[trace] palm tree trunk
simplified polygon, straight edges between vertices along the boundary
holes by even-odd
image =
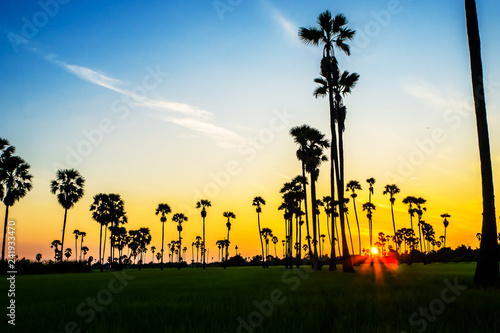
[[[258,211],[257,215],[258,213],[258,220],[259,236],[261,244],[262,258],[263,264],[263,268],[265,268],[264,257],[264,250],[262,238],[261,232],[260,221],[260,214]]]
[[[354,249],[353,244],[352,235],[349,222],[347,215],[347,212],[345,216],[345,217],[349,233],[350,238],[351,248],[354,254]]]
[[[101,250],[102,238],[102,228],[103,224],[100,223],[100,236],[99,253],[100,269],[101,273],[103,270],[101,256],[101,252],[102,248]]]
[[[396,232],[395,221],[393,207],[394,204],[391,201],[391,210],[392,220],[393,224],[394,236],[396,236]],[[396,251],[400,250],[399,249],[399,247],[397,243],[395,242],[396,247]]]
[[[67,217],[67,209],[65,209],[64,220],[62,233],[61,246],[61,250],[60,261],[62,262],[63,257],[64,241],[65,230]]]
[[[421,229],[421,220],[419,215],[418,227],[419,235],[420,250],[422,253],[423,248],[422,250],[422,244]]]
[[[300,268],[301,262],[301,253],[302,249],[301,238],[301,231],[302,227],[299,223],[298,240],[299,247],[298,252],[298,254],[296,266],[298,268]]]
[[[480,39],[477,16],[475,0],[465,0],[465,7],[471,71],[472,83],[474,98],[481,169],[482,186],[483,208],[483,213],[482,234],[478,259],[474,279],[474,284],[478,287],[487,288],[485,287],[500,286],[499,262],[498,253],[497,232],[492,168],[485,99],[484,92]]]
[[[104,225],[105,232],[103,242],[103,255],[102,260],[104,263],[105,253],[106,246],[105,246],[107,234],[107,224]],[[135,260],[134,263],[135,265]]]
[[[4,223],[3,233],[2,252],[2,262],[6,261],[5,260],[5,244],[7,232],[8,217],[9,207],[8,205],[4,205],[6,206],[5,218]]]
[[[314,250],[313,255],[315,260],[318,261],[317,239],[317,235],[316,214],[316,188],[315,181],[313,173],[310,173],[311,177],[311,195],[312,213],[313,235],[313,244]]]
[[[205,250],[204,250],[206,245],[205,240],[205,217],[203,217],[203,244],[202,248],[203,262],[203,269],[205,269],[206,262],[205,261],[206,253],[205,255]]]
[[[444,229],[444,247],[443,245],[444,249],[446,246],[446,228],[447,230],[446,226]]]
[[[161,256],[161,260],[160,269],[163,270],[163,262],[164,246],[164,223],[166,222],[162,222],[162,241]]]
[[[179,231],[179,241],[178,258],[178,270],[180,270],[181,262],[181,231]]]
[[[78,255],[77,248],[77,239],[78,239],[76,236],[75,241],[75,258],[77,258],[77,253]],[[78,261],[78,259],[75,259],[75,261]]]
[[[336,225],[336,220],[334,217],[332,220],[332,228],[334,229],[337,240],[337,244],[339,253],[340,256],[342,254],[340,245],[342,243],[339,240],[339,234],[338,229],[339,229]],[[332,246],[334,247],[335,243],[334,242]]]
[[[317,217],[318,231],[318,241],[320,245],[319,246],[319,258],[321,262],[322,255],[321,240],[320,221],[320,218],[318,213]]]
[[[81,262],[82,258],[82,254],[83,240],[83,234],[81,238],[80,254],[80,258],[79,258]]]
[[[353,198],[353,202],[355,214],[357,224],[358,234],[359,253],[360,257],[361,255],[361,242],[360,227],[358,219],[357,211],[355,202],[355,198]],[[354,250],[353,248],[353,252],[354,254]]]
[[[311,242],[309,224],[308,212],[307,195],[307,186],[305,182],[306,178],[305,166],[305,162],[303,160],[302,162],[302,174],[304,181],[303,185],[304,199],[305,213],[306,231],[308,238],[307,237],[308,242],[309,256],[312,257]]]

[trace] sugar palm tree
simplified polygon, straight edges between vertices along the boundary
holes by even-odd
[[[368,201],[371,205],[372,201],[372,196],[374,193],[374,189],[373,185],[375,184],[376,180],[373,177],[366,179],[367,184],[368,182],[369,188],[369,201]],[[369,222],[369,233],[370,245],[370,249],[372,248],[373,232],[373,227],[372,214],[367,214],[371,216],[368,218]]]
[[[373,214],[373,210],[377,209],[376,208],[374,204],[370,202],[366,202],[368,203],[363,204],[363,211],[367,211],[367,216],[369,223],[370,231],[372,228],[372,222],[371,224]],[[373,246],[372,242],[372,238],[370,237],[370,251]],[[371,234],[369,235],[371,236]]]
[[[141,228],[137,230],[132,234],[131,233],[132,238],[131,242],[136,243],[138,247],[137,248],[137,249],[140,254],[140,258],[139,271],[141,268],[141,266],[143,262],[143,254],[146,253],[146,246],[150,244],[151,242],[152,237],[150,233],[150,229],[148,228]]]
[[[402,202],[408,205],[408,212],[410,216],[411,229],[414,230],[413,225],[412,218],[413,220],[414,215],[416,212],[416,208],[414,208],[414,205],[416,205],[417,199],[416,197],[412,196],[408,196],[404,198]]]
[[[400,189],[394,184],[390,185],[386,185],[384,191],[383,190],[383,195],[389,194],[390,198],[391,207],[391,211],[393,226],[394,236],[396,233],[396,228],[395,224],[394,211],[393,209],[395,201],[395,197],[394,196],[399,193],[400,193]]]
[[[266,245],[265,248],[266,267],[268,267],[268,263],[269,247],[269,239],[273,237],[272,232],[273,231],[269,228],[263,228],[261,231],[262,236],[264,239]]]
[[[231,228],[231,224],[230,220],[231,218],[235,219],[236,217],[234,213],[229,211],[227,211],[223,213],[223,217],[227,218],[227,221],[226,226],[228,230],[227,237],[228,242],[229,240],[229,233]],[[226,250],[226,262],[228,259],[229,251],[227,247]]]
[[[203,269],[205,269],[206,263],[206,258],[205,251],[204,247],[206,243],[205,236],[205,219],[207,214],[206,209],[207,207],[211,207],[211,202],[205,199],[201,199],[203,200],[198,201],[196,205],[197,208],[202,208],[201,213],[201,214],[203,221],[203,246],[202,250],[203,258]]]
[[[358,232],[358,237],[359,255],[361,255],[361,243],[360,228],[359,223],[356,206],[356,200],[357,194],[354,192],[357,190],[362,190],[361,186],[359,182],[360,181],[352,180],[347,183],[346,187],[346,191],[351,191],[351,195],[353,203]]]
[[[452,217],[449,214],[446,213],[441,215],[441,217],[444,218],[443,222],[444,228],[444,232],[443,247],[446,247],[446,231],[449,224],[449,221],[446,219]]]
[[[299,36],[306,45],[323,45],[322,73],[326,80],[325,94],[328,93],[330,110],[331,146],[331,171],[330,175],[331,185],[331,197],[335,198],[335,180],[337,184],[338,201],[343,202],[343,167],[339,160],[339,146],[337,143],[337,131],[335,123],[339,120],[338,113],[342,106],[341,101],[334,99],[339,96],[334,91],[334,72],[338,72],[337,60],[334,51],[335,46],[350,56],[350,48],[346,42],[354,37],[355,32],[346,28],[347,20],[341,13],[334,18],[328,10],[319,15],[317,22],[317,27],[303,28],[299,28]],[[340,207],[340,220],[343,245],[343,259],[342,263],[344,272],[354,272],[348,249],[347,242],[345,235],[344,216],[343,207]],[[336,266],[333,260],[330,264],[330,270],[335,270]]]
[[[0,157],[0,200],[2,200],[6,208],[3,232],[2,253],[2,261],[5,261],[5,243],[7,232],[7,228],[9,211],[9,207],[12,207],[16,201],[18,201],[25,196],[32,188],[32,179],[33,177],[29,172],[30,165],[21,158],[13,155],[15,148],[5,139],[0,138],[0,148],[1,152]]]
[[[90,249],[86,246],[82,246],[84,247],[81,247],[81,253],[83,253],[83,261],[85,261],[85,257],[89,250]]]
[[[497,234],[492,166],[489,139],[486,108],[483,79],[480,38],[475,0],[465,0],[465,6],[466,20],[470,59],[471,74],[476,118],[481,169],[483,205],[483,211],[482,236],[474,280],[474,284],[478,287],[484,288],[500,285],[500,279]]]
[[[60,247],[61,243],[59,240],[55,240],[51,242],[51,248],[54,248],[54,257],[55,261],[61,260],[59,258],[62,254],[62,250],[59,250],[59,245]]]
[[[73,207],[84,195],[84,186],[85,180],[76,169],[65,169],[63,170],[58,170],[56,174],[56,179],[51,181],[51,193],[57,195],[57,199],[59,203],[65,210],[61,242],[62,243],[61,248],[62,249],[64,245],[64,240],[67,217],[67,211]]]
[[[183,223],[188,221],[188,218],[182,213],[177,213],[173,215],[172,221],[178,224],[177,229],[179,233],[179,238],[177,246],[180,251],[182,246],[182,242],[181,233],[183,229],[182,224]],[[181,259],[180,252],[179,250],[178,264],[178,270],[180,270],[181,266]]]
[[[272,239],[272,241],[274,245],[275,253],[275,257],[277,258],[276,244],[278,243],[278,238],[275,236],[273,236]]]
[[[41,262],[40,261],[42,258],[42,254],[41,253],[37,253],[36,258],[37,262]]]
[[[423,213],[427,209],[422,205],[426,203],[426,199],[420,197],[418,198],[417,198],[415,202],[416,206],[416,211],[418,218],[419,223],[418,224],[419,230],[419,234],[420,248],[422,252],[422,245],[423,247],[422,240],[421,229],[422,225],[421,224]]]
[[[81,243],[80,248],[81,248],[80,253],[80,259],[81,261],[81,256],[82,252],[83,240],[85,236],[86,238],[86,232],[80,231],[81,241]]]
[[[201,245],[202,237],[200,236],[196,236],[195,246],[197,249],[197,253],[196,262],[199,263],[199,249]]]
[[[162,256],[160,252],[157,252],[156,256],[157,262],[158,263],[159,263],[161,258],[162,258]]]
[[[64,253],[64,257],[65,255],[68,261],[69,259],[70,258],[72,254],[72,250],[71,248],[67,248]]]
[[[75,236],[75,256],[77,259],[75,261],[79,260],[78,259],[77,244],[77,241],[80,235],[80,231],[77,229],[76,228],[73,232],[73,233]],[[81,253],[80,254],[81,256]]]
[[[253,198],[252,205],[256,207],[257,217],[258,215],[258,220],[259,238],[261,243],[262,257],[262,261],[264,257],[264,249],[263,242],[261,234],[260,219],[260,214],[262,211],[262,210],[261,206],[266,204],[265,200],[261,197],[259,196],[257,196]],[[263,266],[265,269],[265,265],[263,260]]]
[[[155,214],[158,215],[161,213],[161,217],[160,220],[162,224],[162,239],[161,256],[161,260],[160,269],[163,270],[163,263],[164,243],[164,225],[167,219],[166,216],[167,214],[171,213],[171,209],[169,205],[164,203],[160,203],[157,208]]]
[[[156,251],[156,247],[154,246],[152,246],[150,250],[151,250],[152,254],[152,261],[154,264],[154,260],[155,256],[154,254]]]

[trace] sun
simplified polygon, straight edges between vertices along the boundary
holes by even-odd
[[[372,254],[374,254],[374,255],[378,254],[378,249],[375,247],[374,246],[371,250]]]

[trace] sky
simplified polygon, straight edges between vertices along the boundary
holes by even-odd
[[[357,198],[358,209],[368,198],[366,178],[375,177],[374,232],[392,233],[389,198],[381,194],[385,185],[396,183],[401,190],[394,207],[397,228],[410,226],[407,208],[400,202],[407,195],[427,198],[424,220],[434,226],[437,236],[444,234],[441,213],[451,214],[447,245],[479,246],[475,235],[481,230],[481,189],[476,128],[473,107],[464,9],[461,1],[404,0],[339,2],[325,1],[158,1],[83,2],[63,0],[19,1],[7,0],[0,5],[0,137],[8,139],[31,166],[33,190],[10,209],[9,219],[16,220],[18,257],[34,258],[40,252],[44,259],[54,258],[50,243],[61,236],[64,211],[48,188],[58,169],[75,168],[86,178],[85,195],[69,212],[64,246],[74,248],[73,229],[86,231],[84,243],[96,259],[99,242],[99,227],[88,210],[97,193],[119,193],[125,202],[129,230],[149,226],[154,247],[161,247],[161,223],[154,213],[158,203],[169,203],[174,213],[181,212],[188,216],[183,233],[184,244],[188,247],[202,231],[202,220],[194,204],[202,198],[212,201],[207,218],[207,245],[210,257],[217,259],[216,241],[226,236],[224,211],[234,211],[230,241],[245,258],[259,253],[260,243],[252,198],[258,195],[267,200],[261,215],[261,225],[272,229],[281,242],[285,234],[279,191],[283,184],[301,172],[295,153],[297,148],[287,131],[294,126],[307,124],[330,136],[327,100],[313,97],[322,48],[302,44],[297,35],[299,27],[315,26],[317,16],[325,10],[346,15],[349,27],[357,32],[351,44],[351,57],[337,53],[341,69],[360,74],[359,83],[345,102],[347,106],[345,141],[346,181],[353,179],[363,184]],[[477,1],[495,187],[500,189],[500,91],[500,45],[498,41],[500,2]],[[319,173],[318,198],[329,194],[329,170],[326,162]],[[368,242],[368,224],[365,212],[358,210],[363,246]],[[165,227],[166,244],[177,237],[176,226],[169,217]],[[326,231],[325,213],[320,214],[321,224]],[[353,208],[350,204],[350,220],[353,224]]]

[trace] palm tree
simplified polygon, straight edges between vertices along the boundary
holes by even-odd
[[[413,205],[415,205],[417,201],[417,198],[413,196],[408,196],[404,198],[402,202],[408,205],[408,212],[410,216],[411,229],[414,230],[413,226],[412,217],[413,219],[415,212],[416,214],[416,208],[413,207]]]
[[[483,80],[480,39],[475,0],[465,0],[466,21],[470,58],[471,75],[475,108],[479,148],[482,183],[483,211],[482,236],[474,280],[474,284],[478,287],[484,288],[500,285],[499,259],[498,254],[497,231],[495,209],[493,178],[487,119]]]
[[[73,232],[73,233],[75,236],[75,256],[77,259],[74,261],[78,260],[77,244],[77,241],[80,235],[80,231],[77,229],[76,228]],[[80,254],[81,256],[81,253]]]
[[[446,213],[441,215],[441,217],[444,218],[443,222],[444,228],[444,232],[443,247],[446,247],[446,230],[449,224],[449,221],[446,219],[452,217],[449,214]]]
[[[156,256],[157,260],[158,264],[159,262],[162,257],[161,253],[159,252],[157,252]]]
[[[276,245],[278,242],[278,238],[275,236],[273,236],[272,239],[272,241],[274,245],[275,252],[275,256],[277,259]]]
[[[65,255],[68,261],[69,259],[70,258],[72,254],[72,250],[71,248],[67,248],[64,253],[64,257]]]
[[[86,232],[80,231],[81,240],[81,244],[80,259],[81,260],[82,249],[83,243],[83,238],[86,237]]]
[[[330,110],[331,146],[331,170],[330,174],[331,186],[331,197],[335,198],[335,179],[337,182],[338,201],[343,202],[343,166],[339,159],[340,150],[341,144],[337,145],[337,130],[335,124],[339,119],[338,113],[342,106],[340,94],[334,91],[334,72],[338,73],[337,61],[334,52],[335,46],[350,56],[350,49],[346,42],[354,37],[355,32],[346,28],[347,20],[344,16],[340,14],[333,18],[329,11],[325,11],[318,16],[318,27],[304,28],[299,28],[299,36],[303,42],[307,45],[311,44],[317,46],[323,44],[322,74],[326,79],[327,86],[324,93],[328,93]],[[347,242],[345,235],[344,216],[343,206],[340,206],[340,220],[343,245],[343,258],[342,263],[344,272],[354,272],[348,249]],[[330,270],[336,270],[335,260],[330,262]]]
[[[390,185],[386,185],[385,187],[385,190],[383,191],[383,195],[389,194],[390,198],[391,207],[391,211],[393,226],[394,234],[396,234],[396,230],[394,214],[393,208],[395,201],[394,195],[400,193],[400,189],[394,184]]]
[[[83,253],[83,261],[85,261],[85,257],[89,250],[90,249],[86,246],[82,246],[84,247],[81,247],[81,253]]]
[[[84,187],[85,180],[76,169],[65,169],[63,170],[58,170],[56,174],[56,179],[51,181],[51,193],[57,195],[57,199],[59,203],[65,210],[61,242],[62,243],[61,250],[64,245],[65,230],[67,218],[67,211],[71,208],[83,197],[84,193],[83,187]]]
[[[36,258],[37,262],[41,262],[40,261],[42,258],[42,254],[41,253],[37,253]]]
[[[199,250],[201,243],[202,237],[200,236],[196,236],[195,246],[197,249],[197,257],[196,262],[199,263]]]
[[[164,203],[160,203],[157,208],[155,214],[157,215],[161,213],[161,217],[160,220],[162,224],[162,239],[161,256],[161,260],[160,269],[163,270],[163,263],[164,243],[164,224],[167,220],[166,215],[170,213],[171,213],[171,209],[169,205]]]
[[[417,207],[416,206],[416,211],[418,218],[419,236],[420,244],[420,248],[422,252],[422,244],[421,229],[422,225],[421,224],[423,213],[426,209],[427,208],[421,206],[426,203],[426,199],[420,197],[416,199],[415,203]]]
[[[7,140],[0,138],[0,149],[2,152],[0,155],[0,200],[2,200],[6,208],[3,232],[2,253],[2,261],[5,261],[5,243],[7,232],[7,228],[9,211],[9,207],[12,207],[16,201],[18,201],[25,196],[32,188],[32,179],[33,177],[29,172],[30,165],[20,157],[12,155],[15,151],[15,147],[10,145]]]
[[[140,228],[131,234],[132,238],[132,242],[137,244],[137,249],[141,255],[140,256],[139,266],[139,270],[141,269],[141,265],[143,262],[143,253],[147,252],[146,246],[150,244],[151,242],[152,237],[150,234],[150,229],[148,228]]]
[[[223,259],[223,254],[222,256],[223,251],[224,241],[222,240],[218,240],[216,243],[217,246],[219,250],[219,261],[220,263]]]
[[[152,254],[152,261],[154,264],[154,259],[155,255],[154,254],[156,251],[156,247],[154,246],[152,246],[150,250],[151,250]]]
[[[226,225],[228,230],[227,237],[228,242],[229,240],[229,234],[231,227],[230,219],[232,218],[235,219],[236,217],[234,213],[232,212],[227,211],[223,213],[223,217],[227,218],[227,222]],[[226,246],[226,261],[228,260],[228,256],[229,252],[228,248]]]
[[[372,176],[371,178],[366,179],[366,181],[369,185],[369,201],[368,201],[371,205],[372,200],[372,196],[374,193],[374,189],[373,185],[374,185],[376,181],[375,180]],[[373,236],[372,238],[373,232],[373,227],[372,214],[368,214],[367,216],[370,215],[369,220],[369,232],[370,246],[370,250],[372,247],[372,242]]]
[[[262,261],[264,257],[264,249],[263,242],[261,234],[260,221],[260,214],[262,210],[261,205],[265,205],[266,204],[264,199],[262,197],[258,196],[255,196],[252,202],[252,206],[255,206],[258,217],[258,221],[259,237],[261,243],[262,257]],[[265,264],[263,260],[263,268],[265,268]]]
[[[126,223],[127,219],[125,215],[124,207],[124,203],[118,194],[105,194],[101,193],[94,196],[94,200],[90,207],[90,211],[92,212],[92,218],[100,224],[100,238],[99,255],[100,267],[101,273],[103,268],[102,266],[105,255],[105,247],[107,226],[111,223],[117,225],[120,223]],[[103,226],[105,231],[104,242],[102,238],[102,232]]]
[[[205,219],[207,214],[206,209],[207,207],[211,207],[211,202],[207,200],[203,199],[199,201],[198,201],[196,205],[196,208],[202,208],[201,213],[201,214],[203,221],[203,246],[202,250],[203,258],[203,269],[205,269],[206,264],[205,253],[204,244],[206,244],[205,239]]]
[[[188,218],[182,213],[177,213],[173,215],[172,221],[178,224],[177,227],[178,233],[179,231],[178,249],[181,249],[182,245],[181,231],[183,230],[182,225],[182,223],[187,222]],[[178,263],[178,270],[180,270],[181,266],[181,259],[180,252],[179,250]]]
[[[268,260],[267,260],[269,253],[269,240],[270,236],[271,238],[273,237],[272,232],[273,231],[269,228],[263,228],[261,231],[262,236],[264,239],[266,245],[265,249],[266,267],[268,267]]]
[[[61,260],[59,258],[62,254],[62,250],[59,250],[59,245],[60,247],[61,243],[59,240],[55,240],[51,242],[51,248],[54,248],[54,253],[55,251],[54,257],[55,261]]]
[[[376,208],[375,205],[370,202],[366,202],[368,203],[363,204],[363,211],[367,211],[367,216],[369,223],[370,230],[372,230],[372,222],[373,210],[377,209]],[[372,247],[373,247],[371,233],[370,234],[370,251]]]
[[[361,243],[360,228],[359,223],[355,201],[357,194],[354,192],[357,190],[362,190],[361,186],[359,182],[355,180],[352,180],[347,183],[346,187],[346,191],[351,191],[351,197],[352,197],[355,214],[357,224],[358,234],[359,255],[361,255]]]

